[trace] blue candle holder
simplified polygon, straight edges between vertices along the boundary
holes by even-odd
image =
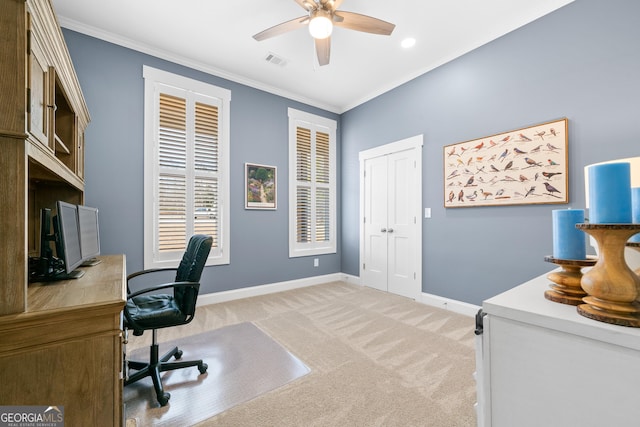
[[[632,222],[631,201],[630,163],[610,163],[591,166],[588,170],[589,176],[589,222],[592,224],[627,224]]]
[[[584,223],[585,219],[585,211],[582,209],[559,209],[552,211],[553,241],[553,257],[557,259],[572,260],[582,260],[586,258],[586,236],[584,232],[576,228],[576,224]]]
[[[632,222],[636,224],[640,224],[640,187],[631,188],[632,217]],[[640,233],[633,235],[629,240],[629,242],[636,243],[640,243]]]

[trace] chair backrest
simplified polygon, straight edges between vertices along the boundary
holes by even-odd
[[[176,273],[175,282],[200,282],[201,275],[210,251],[213,241],[211,236],[197,234],[191,237]],[[198,295],[198,291],[191,288],[176,288],[174,294],[176,301],[185,315],[193,315],[195,311],[195,307]]]

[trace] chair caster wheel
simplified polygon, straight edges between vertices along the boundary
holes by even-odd
[[[183,351],[182,350],[178,350],[174,355],[174,358],[177,360],[181,358],[183,354]]]
[[[205,363],[200,364],[202,365],[198,365],[198,369],[200,373],[200,374],[204,374],[207,370],[208,369],[208,365]]]
[[[158,396],[158,401],[161,406],[166,406],[170,398],[171,394],[167,392],[165,393],[164,393],[160,396]]]

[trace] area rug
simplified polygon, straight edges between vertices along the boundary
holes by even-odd
[[[170,402],[163,408],[157,402],[151,379],[146,378],[124,388],[125,413],[128,425],[147,426],[181,426],[194,424],[284,385],[311,372],[306,365],[252,323],[245,322],[159,344],[161,354],[176,345],[184,352],[182,360],[203,359],[208,365],[207,373],[200,375],[196,367],[182,369],[162,373],[162,380],[165,390],[171,394]],[[148,360],[148,348],[141,348],[128,355],[129,360]]]

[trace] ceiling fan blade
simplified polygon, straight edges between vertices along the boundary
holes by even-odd
[[[332,15],[332,19],[333,23],[343,22],[344,21],[344,17],[340,16],[338,12],[334,12]]]
[[[315,39],[315,46],[318,62],[320,66],[328,65],[330,58],[330,48],[331,44],[330,37],[327,37],[323,39]]]
[[[396,25],[385,21],[365,15],[362,15],[357,13],[342,11],[336,11],[335,15],[343,19],[340,21],[334,19],[334,24],[339,27],[345,28],[358,31],[382,35],[390,35],[394,29]]]
[[[258,41],[260,41],[291,31],[295,30],[304,26],[308,23],[309,16],[303,16],[291,20],[274,26],[254,35],[253,38]]]
[[[333,0],[332,10],[335,11],[339,8],[343,1],[344,0]]]
[[[315,9],[316,7],[315,2],[312,0],[294,0],[295,2],[303,8],[308,11],[311,11]]]

